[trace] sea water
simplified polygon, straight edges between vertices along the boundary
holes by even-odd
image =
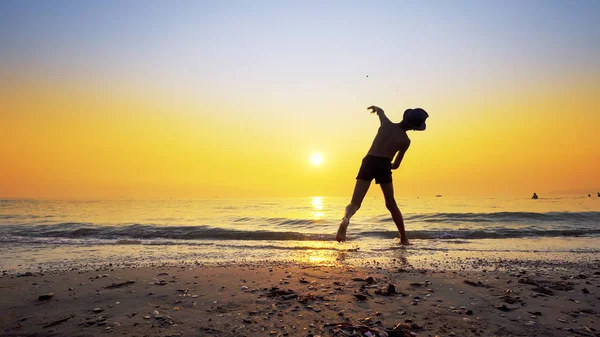
[[[282,198],[165,200],[0,200],[0,270],[16,271],[34,268],[69,268],[75,266],[115,263],[147,264],[185,261],[199,264],[297,261],[306,263],[327,265],[341,263],[356,265],[375,264],[394,264],[440,260],[447,256],[470,258],[493,256],[498,259],[516,257],[531,259],[550,259],[598,261],[600,254],[600,198],[587,196],[546,198],[535,200],[519,197],[462,198],[458,197],[404,197],[397,200],[405,219],[407,235],[413,244],[407,247],[399,246],[398,233],[381,197],[368,197],[350,223],[346,244],[334,242],[335,234],[348,198],[314,196],[303,198]]]

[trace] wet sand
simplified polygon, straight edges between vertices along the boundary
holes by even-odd
[[[20,273],[4,273],[0,278],[0,335],[6,336],[254,336],[600,336],[600,270],[598,261],[579,265],[573,264],[521,269],[516,265],[510,270],[457,270],[437,268],[424,269],[381,267],[362,268],[345,266],[338,267],[275,263],[271,264],[207,266],[193,264],[128,267],[109,265],[91,270],[47,271]]]

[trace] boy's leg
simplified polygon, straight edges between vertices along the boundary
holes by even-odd
[[[366,180],[357,179],[356,182],[351,202],[346,208],[345,213],[345,218],[350,219],[356,212],[359,209],[370,186],[371,182]]]
[[[339,243],[345,241],[347,228],[349,224],[350,219],[356,212],[360,207],[365,196],[370,186],[371,182],[366,180],[357,179],[352,198],[351,202],[346,208],[344,217],[340,223],[336,237],[336,239]]]
[[[402,245],[403,244],[409,244],[405,231],[403,217],[400,210],[397,205],[394,196],[393,183],[380,184],[385,199],[386,207],[390,212],[399,232]]]

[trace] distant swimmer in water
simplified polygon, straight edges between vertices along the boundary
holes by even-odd
[[[409,243],[405,230],[403,216],[395,201],[392,179],[392,170],[398,169],[411,142],[407,134],[408,130],[426,130],[425,120],[429,117],[427,112],[420,108],[408,109],[404,112],[403,119],[400,123],[394,123],[389,120],[382,109],[375,106],[367,108],[378,115],[380,122],[380,126],[371,147],[363,160],[356,179],[356,183],[350,205],[346,207],[344,216],[340,224],[336,237],[337,242],[342,242],[346,240],[346,233],[351,218],[360,207],[373,179],[375,179],[376,184],[380,184],[385,200],[386,207],[390,212],[399,232],[402,245]]]
[[[538,195],[534,192],[534,193],[531,199],[538,199]]]

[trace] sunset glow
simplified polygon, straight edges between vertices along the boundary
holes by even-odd
[[[116,2],[105,5],[86,2],[29,5],[17,1],[0,4],[0,132],[5,140],[0,143],[0,198],[187,198],[267,196],[350,196],[360,164],[379,126],[379,120],[366,109],[370,104],[382,107],[392,121],[399,122],[406,107],[424,107],[430,115],[426,132],[409,132],[413,144],[394,176],[399,196],[446,195],[528,195],[532,192],[549,193],[594,192],[600,185],[600,114],[597,109],[600,86],[600,29],[597,23],[598,2],[485,2],[469,2],[469,11],[451,2],[272,3],[232,2],[218,3],[192,2],[174,6],[161,2]]]

